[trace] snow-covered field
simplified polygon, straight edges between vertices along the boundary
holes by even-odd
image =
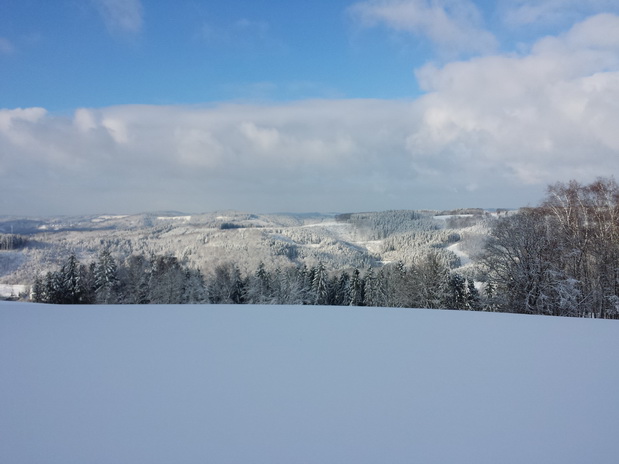
[[[10,298],[17,297],[30,289],[28,285],[18,285],[0,284],[0,298]]]
[[[447,250],[451,251],[457,256],[461,259],[460,260],[461,267],[463,267],[467,265],[471,262],[471,260],[468,254],[460,250],[460,245],[462,245],[458,242],[446,247]]]
[[[575,319],[449,311],[396,309],[244,306],[116,306],[61,307],[2,302],[0,306],[0,462],[13,464],[126,463],[422,463],[523,464],[616,463],[619,455],[619,394],[619,321]]]

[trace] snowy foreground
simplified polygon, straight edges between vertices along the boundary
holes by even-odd
[[[59,307],[0,302],[0,462],[13,464],[232,463],[476,463],[619,463],[619,321],[543,317],[433,310],[246,306],[117,306]]]

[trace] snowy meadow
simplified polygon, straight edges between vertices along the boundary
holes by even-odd
[[[619,449],[615,434],[619,426],[619,400],[614,390],[619,380],[619,322],[607,320],[456,311],[405,309],[240,305],[61,306],[0,301],[0,462],[17,464],[54,463],[379,463],[616,463]]]

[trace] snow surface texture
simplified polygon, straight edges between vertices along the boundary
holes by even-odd
[[[63,307],[3,302],[0,311],[0,462],[13,464],[130,463],[493,463],[616,463],[619,456],[619,398],[616,391],[619,380],[619,321],[432,310],[249,306],[183,306]]]

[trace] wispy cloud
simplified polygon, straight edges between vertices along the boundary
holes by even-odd
[[[9,55],[15,52],[15,47],[11,41],[6,38],[2,37],[0,37],[0,55]]]
[[[270,24],[266,21],[244,18],[240,18],[230,23],[204,22],[203,23],[197,35],[198,39],[210,46],[219,47],[228,47],[246,49],[254,49],[257,47],[281,47],[281,43],[272,36]]]
[[[475,4],[467,0],[366,0],[352,6],[349,11],[362,24],[369,27],[379,25],[384,25],[396,31],[408,32],[428,39],[441,51],[448,54],[471,53],[485,53],[495,50],[498,44],[496,38],[483,27],[482,17]]]
[[[142,31],[143,25],[143,8],[140,0],[92,0],[103,20],[109,32],[113,35],[128,35],[133,36],[138,34]]]
[[[619,13],[619,4],[614,0],[590,0],[586,1],[576,0],[500,0],[499,7],[504,22],[511,26],[517,27],[538,25],[559,24],[569,21],[574,21],[590,15],[604,12],[611,13]]]

